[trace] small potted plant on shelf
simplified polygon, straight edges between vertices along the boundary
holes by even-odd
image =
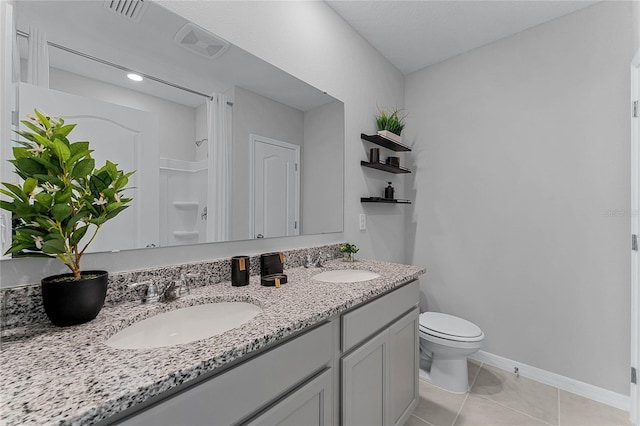
[[[55,257],[67,266],[71,273],[47,277],[41,280],[43,303],[46,314],[55,325],[65,326],[83,323],[95,318],[103,306],[107,291],[108,273],[104,271],[81,271],[80,260],[102,226],[127,208],[132,199],[123,196],[129,178],[134,172],[125,173],[109,160],[102,168],[96,169],[89,142],[70,142],[68,136],[76,124],[65,124],[64,119],[48,116],[35,109],[35,117],[29,115],[22,123],[27,130],[16,132],[23,138],[13,150],[15,172],[23,180],[23,184],[2,182],[5,188],[0,190],[10,200],[0,200],[0,207],[13,213],[14,233],[11,246],[5,254],[11,254],[16,257]]]
[[[379,109],[380,113],[376,118],[376,121],[379,135],[398,143],[401,143],[401,133],[405,125],[406,116],[400,116],[401,110],[396,108],[390,114],[384,107]]]
[[[346,243],[341,246],[340,250],[343,254],[344,260],[349,262],[353,262],[355,260],[354,256],[359,250],[357,246],[354,244]]]

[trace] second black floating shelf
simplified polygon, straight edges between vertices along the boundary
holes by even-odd
[[[361,161],[361,165],[367,167],[384,171],[391,173],[397,174],[408,173],[412,173],[409,169],[380,162],[373,162]]]
[[[411,204],[411,200],[397,199],[389,199],[381,197],[361,197],[361,202],[363,203],[367,202],[368,203],[381,203],[402,204]]]

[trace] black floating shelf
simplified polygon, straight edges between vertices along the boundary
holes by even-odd
[[[399,204],[411,204],[411,200],[397,199],[388,199],[380,197],[361,197],[361,202],[364,203],[378,203]]]
[[[392,150],[398,152],[407,152],[412,150],[407,146],[396,142],[376,134],[374,135],[367,135],[363,133],[361,135],[361,139],[371,142],[378,145]]]
[[[361,161],[361,165],[367,167],[380,170],[387,172],[396,174],[411,173],[409,169],[380,162],[374,163],[363,161]]]

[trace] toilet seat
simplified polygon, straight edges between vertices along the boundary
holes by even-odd
[[[458,317],[442,313],[432,312],[427,312],[420,314],[419,320],[420,324],[419,328],[421,332],[439,338],[453,341],[466,342],[475,342],[484,340],[484,334],[480,328],[471,322]]]

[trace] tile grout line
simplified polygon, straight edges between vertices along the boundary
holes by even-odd
[[[561,422],[560,405],[560,390],[561,389],[557,388],[557,392],[558,410],[558,426],[561,426]]]
[[[483,367],[485,363],[481,363],[470,385],[469,384],[469,389],[465,396],[465,397],[458,411],[455,416],[451,425],[452,426],[454,426],[466,402],[470,394],[471,390],[474,385],[476,380],[479,375],[480,371]]]
[[[497,401],[483,395],[477,394],[479,395],[474,395],[485,400],[496,404],[511,411],[515,412],[528,417],[535,420],[539,422],[550,426],[554,426],[553,424],[549,423],[546,421],[539,418],[533,416],[529,414],[516,409]]]
[[[433,424],[426,420],[414,414],[410,415],[416,418],[430,426],[434,426]]]

